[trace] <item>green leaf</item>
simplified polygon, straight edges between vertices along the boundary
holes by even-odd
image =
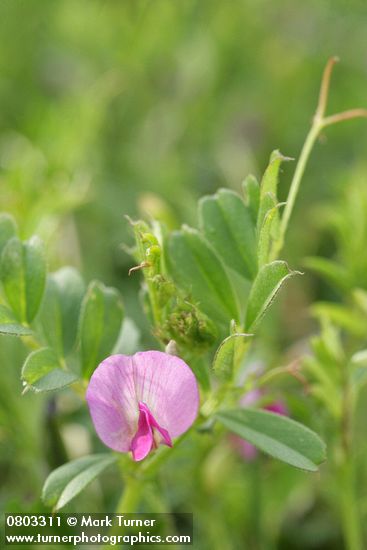
[[[275,261],[271,263],[264,265],[259,272],[254,282],[250,292],[246,314],[246,319],[245,326],[247,331],[251,331],[259,322],[274,299],[277,293],[286,279],[297,273],[289,270],[288,265],[283,261]]]
[[[120,354],[131,355],[137,352],[142,347],[141,342],[141,332],[135,322],[129,317],[125,317],[122,324],[118,339],[113,350],[113,354]]]
[[[37,392],[50,391],[61,389],[75,382],[78,378],[75,373],[62,369],[55,352],[49,348],[42,348],[31,353],[26,359],[22,369],[22,379],[26,387],[30,388]]]
[[[285,203],[279,203],[271,208],[266,215],[259,233],[258,246],[258,258],[259,268],[269,262],[271,249],[272,240],[274,237],[274,227],[277,222],[278,224],[278,214],[279,208]]]
[[[232,319],[238,319],[238,309],[233,288],[221,261],[199,232],[184,225],[181,231],[172,232],[168,241],[168,260],[171,272],[176,282],[190,293],[202,311],[208,315],[212,320],[227,324]]]
[[[235,368],[243,356],[244,351],[248,343],[248,340],[254,335],[243,333],[235,333],[223,340],[216,352],[213,362],[213,371],[221,380],[230,380],[233,376]]]
[[[43,333],[47,342],[56,352],[59,357],[65,357],[72,350],[76,340],[80,312],[82,300],[85,292],[85,286],[82,278],[78,271],[71,267],[64,267],[48,277],[45,294],[40,314],[40,319]]]
[[[0,216],[0,257],[2,252],[2,251],[8,241],[17,234],[17,227],[13,217],[6,213],[1,213]]]
[[[108,454],[96,454],[80,458],[63,465],[52,472],[48,477],[44,485],[42,493],[42,499],[44,503],[55,511],[60,510],[82,491],[85,487],[99,475],[108,467],[114,463],[117,459],[116,455]]]
[[[220,189],[216,195],[205,197],[199,202],[199,211],[200,227],[205,237],[227,266],[236,271],[245,278],[252,279],[257,271],[256,240],[256,231],[252,219],[251,212],[239,195],[227,189]]]
[[[326,458],[326,446],[316,433],[299,423],[284,416],[266,411],[247,408],[219,412],[216,416],[221,423],[232,432],[238,435],[264,452],[294,467],[309,471],[317,471],[318,467]]]
[[[245,202],[246,206],[249,208],[254,226],[256,226],[257,222],[260,200],[260,187],[257,179],[252,175],[247,176],[242,185],[244,194]]]
[[[23,322],[31,323],[38,311],[43,294],[45,285],[46,271],[46,263],[43,244],[41,240],[36,236],[23,243],[16,236],[10,239],[4,248],[1,259],[1,277],[6,297],[17,319]]]
[[[91,375],[99,363],[109,355],[113,349],[118,339],[120,332],[124,314],[123,305],[119,292],[116,289],[107,287],[97,281],[92,281],[89,286],[82,305],[80,320],[80,330],[81,348],[82,368],[83,376],[88,379]]]
[[[273,205],[270,202],[269,196],[277,204],[277,189],[279,172],[282,162],[292,160],[291,158],[285,157],[277,150],[276,150],[271,153],[269,164],[263,176],[260,187],[260,200],[257,224],[259,230],[262,226],[266,215],[268,211]]]
[[[0,334],[9,335],[20,336],[24,336],[32,334],[30,327],[25,327],[18,323],[11,310],[4,306],[0,304]]]

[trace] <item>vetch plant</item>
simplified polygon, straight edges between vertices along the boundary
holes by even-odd
[[[335,60],[331,59],[325,68],[317,111],[297,164],[286,203],[280,203],[276,195],[281,164],[291,160],[274,150],[260,184],[252,175],[244,179],[242,196],[228,189],[221,189],[215,195],[202,198],[198,207],[199,228],[184,227],[171,233],[157,220],[131,222],[135,237],[134,257],[136,262],[130,274],[143,273],[142,300],[155,337],[162,351],[146,351],[131,356],[121,355],[118,350],[124,316],[123,303],[118,291],[93,280],[87,287],[77,270],[67,267],[47,276],[43,245],[36,237],[24,242],[19,239],[14,221],[5,213],[0,219],[2,301],[0,307],[0,332],[19,336],[31,351],[22,368],[24,391],[46,392],[68,388],[88,403],[93,424],[101,440],[114,451],[87,456],[65,464],[51,473],[44,486],[43,501],[56,511],[67,504],[110,465],[118,463],[122,473],[123,489],[118,511],[125,512],[137,511],[148,479],[158,476],[159,469],[192,433],[210,438],[214,446],[225,432],[236,434],[265,453],[299,469],[315,472],[326,457],[325,443],[313,431],[292,419],[272,412],[238,405],[241,395],[264,385],[264,377],[247,379],[245,385],[240,380],[248,352],[263,317],[286,282],[297,274],[280,257],[289,221],[310,152],[321,130],[334,123],[367,114],[363,108],[325,117],[331,71]],[[133,460],[125,455],[131,451]]]

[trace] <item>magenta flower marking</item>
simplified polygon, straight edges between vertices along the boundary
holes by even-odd
[[[158,351],[138,352],[134,356],[116,355],[110,356],[101,363],[94,372],[90,380],[86,396],[92,420],[98,435],[105,445],[119,452],[131,452],[135,461],[143,460],[150,452],[161,444],[172,446],[172,439],[187,431],[197,417],[199,405],[199,391],[195,376],[186,363],[180,358]]]

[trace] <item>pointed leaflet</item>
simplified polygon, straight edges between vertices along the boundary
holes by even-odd
[[[117,459],[116,455],[108,454],[96,454],[80,458],[63,465],[52,472],[48,477],[44,485],[42,493],[42,499],[44,503],[55,511],[59,510],[67,504],[76,496],[92,481],[108,467],[114,463]]]
[[[38,310],[44,292],[46,273],[46,263],[43,244],[41,240],[37,237],[33,237],[28,241],[22,243],[17,237],[13,237],[7,242],[2,253],[1,260],[1,278],[5,294],[8,302],[18,320],[29,323],[33,320]]]
[[[253,279],[257,271],[256,242],[256,233],[250,209],[246,206],[240,196],[228,189],[222,189],[212,196],[204,197],[199,204],[199,211],[200,227],[206,238],[227,266],[235,270],[245,278]]]
[[[213,363],[213,370],[216,375],[223,380],[228,380],[232,378],[234,370],[237,365],[238,361],[242,358],[248,339],[252,337],[252,334],[239,333],[235,333],[223,340],[216,352]]]
[[[31,353],[27,358],[22,369],[22,379],[26,386],[37,392],[57,390],[67,386],[75,382],[78,378],[76,374],[72,372],[62,368],[54,351],[49,348],[42,348]]]
[[[279,207],[283,205],[283,203],[279,203],[268,210],[259,233],[258,244],[258,258],[259,268],[269,262],[270,258],[272,240],[274,235],[274,228],[278,221],[278,211]]]
[[[9,335],[20,336],[24,336],[32,334],[32,332],[30,328],[21,325],[16,319],[13,314],[11,310],[4,306],[0,304],[0,334]]]
[[[75,343],[77,332],[79,315],[82,301],[85,290],[85,286],[82,278],[78,271],[71,267],[65,267],[50,275],[47,282],[46,290],[40,313],[40,319],[42,326],[42,330],[47,342],[57,353],[58,357],[65,357],[72,349]]]
[[[268,308],[282,285],[286,279],[297,273],[289,270],[285,261],[275,261],[263,266],[260,270],[252,286],[249,297],[246,314],[245,326],[247,331],[251,331],[258,323]]]
[[[244,194],[245,202],[246,206],[249,208],[254,225],[256,226],[259,208],[260,198],[260,187],[257,179],[252,175],[247,176],[242,185]]]
[[[266,411],[247,408],[223,411],[216,414],[217,419],[228,429],[271,456],[297,468],[309,471],[317,471],[318,467],[326,458],[326,449],[325,445],[318,435],[308,428],[301,424],[284,416]]]
[[[16,224],[13,218],[9,214],[5,213],[1,213],[0,216],[0,257],[2,252],[2,251],[6,244],[12,237],[16,236],[17,230]]]
[[[181,231],[173,232],[170,236],[168,242],[167,256],[170,269],[174,279],[177,283],[190,293],[202,311],[208,315],[212,320],[227,323],[232,319],[238,319],[238,310],[234,293],[231,283],[220,259],[199,232],[184,225]]]
[[[82,370],[84,378],[89,378],[98,364],[110,354],[116,343],[120,332],[123,319],[123,304],[120,295],[116,289],[108,287],[97,281],[92,281],[89,286],[82,305],[80,320],[80,330],[81,348]]]
[[[260,201],[257,224],[258,230],[261,228],[265,217],[268,211],[274,204],[269,204],[269,194],[276,203],[277,201],[277,192],[278,178],[280,166],[283,161],[293,160],[291,158],[285,157],[277,150],[271,154],[269,164],[262,178],[260,189]]]

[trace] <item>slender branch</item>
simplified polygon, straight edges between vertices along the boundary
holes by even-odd
[[[338,59],[337,57],[331,57],[324,70],[321,83],[317,108],[312,123],[310,130],[307,136],[299,157],[290,187],[288,197],[281,221],[280,226],[279,239],[274,242],[272,252],[272,259],[276,259],[284,244],[285,236],[303,175],[309,158],[314,145],[322,129],[333,124],[346,120],[363,117],[367,118],[367,110],[362,108],[349,110],[325,117],[329,93],[330,83],[333,68]]]
[[[296,379],[303,387],[305,393],[308,394],[310,393],[310,388],[307,380],[305,376],[300,372],[301,370],[300,360],[296,359],[291,363],[289,365],[275,368],[270,370],[260,377],[257,382],[257,387],[261,387],[267,384],[275,378],[280,375],[289,375]]]
[[[322,79],[319,96],[318,105],[315,114],[314,118],[318,120],[322,120],[325,114],[328,98],[331,77],[334,65],[340,60],[335,56],[329,59],[323,73]]]
[[[294,206],[304,172],[311,152],[316,140],[318,137],[322,127],[316,116],[314,122],[308,134],[295,169],[288,196],[281,220],[280,227],[280,232],[278,240],[274,244],[272,253],[273,259],[276,259],[284,244],[284,240],[288,225]]]
[[[361,109],[355,109],[349,110],[329,116],[323,119],[323,127],[324,127],[340,122],[357,118],[367,118],[367,109],[359,108]]]

